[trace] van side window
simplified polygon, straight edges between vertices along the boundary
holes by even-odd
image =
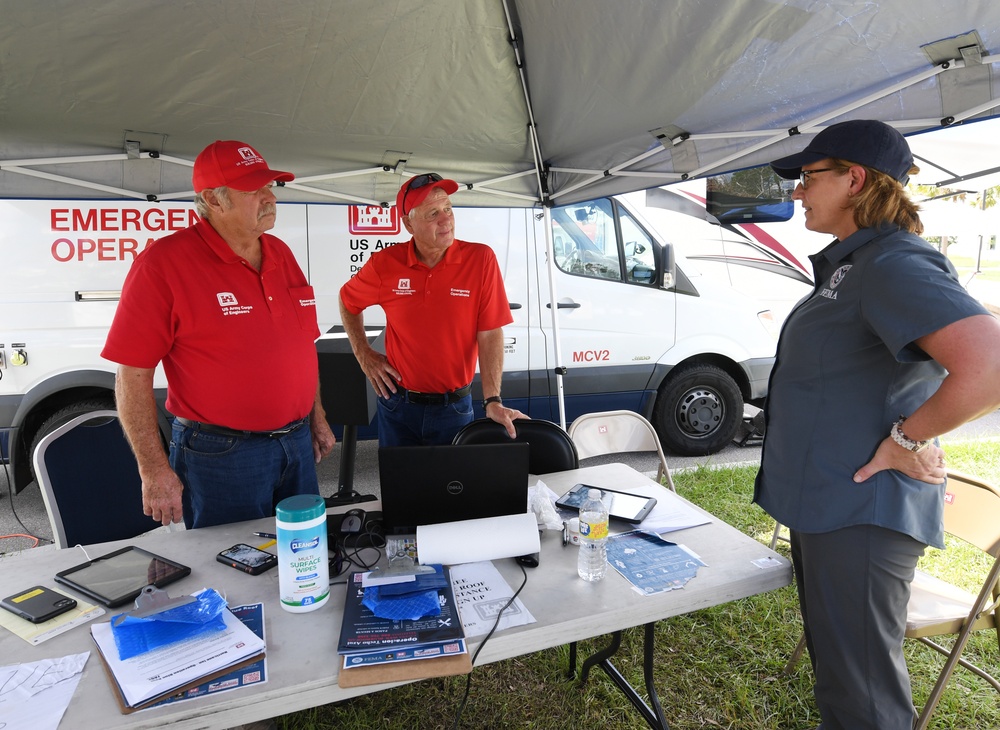
[[[555,263],[562,271],[587,277],[622,281],[622,273],[612,203],[607,198],[554,208],[552,212],[552,228]]]
[[[651,285],[655,283],[656,275],[656,247],[649,235],[632,217],[619,206],[620,218],[620,229],[622,234],[626,280],[632,283]]]

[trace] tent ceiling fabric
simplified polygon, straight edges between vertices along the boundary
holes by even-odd
[[[806,139],[788,139],[786,130],[799,126],[805,134],[845,118],[874,117],[896,124],[905,133],[937,127],[943,118],[992,117],[1000,89],[1000,4],[984,1],[897,0],[878,3],[752,0],[712,3],[669,0],[206,0],[188,2],[155,0],[0,0],[0,197],[115,197],[190,197],[190,161],[214,139],[240,139],[257,147],[274,167],[293,171],[300,180],[280,193],[282,201],[392,201],[403,175],[433,170],[473,187],[455,194],[458,205],[531,205],[543,199],[561,203],[663,184],[685,173],[699,175],[758,164],[801,147]],[[943,72],[933,66],[969,44],[975,52]],[[536,175],[530,122],[533,118],[545,176]],[[27,162],[77,156],[89,159],[69,164]],[[64,176],[95,185],[84,189],[63,181]],[[675,145],[670,138],[682,133],[691,136]],[[138,142],[129,160],[126,140]],[[509,21],[518,43],[510,43]]]

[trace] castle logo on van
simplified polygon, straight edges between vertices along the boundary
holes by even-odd
[[[400,222],[396,207],[384,208],[380,206],[373,206],[351,205],[349,209],[348,219],[349,231],[351,235],[378,234],[387,234],[392,235],[401,233]]]
[[[594,350],[574,351],[572,355],[572,362],[587,362],[610,361],[610,351],[606,349],[602,350]]]

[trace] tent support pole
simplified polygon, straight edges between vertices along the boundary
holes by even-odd
[[[566,419],[563,375],[566,371],[562,363],[559,330],[557,295],[556,288],[554,250],[552,232],[551,209],[546,206],[543,210],[543,221],[545,236],[547,270],[550,296],[550,310],[552,321],[552,337],[554,368],[556,380],[556,391],[559,413],[559,425],[565,430],[567,426]]]

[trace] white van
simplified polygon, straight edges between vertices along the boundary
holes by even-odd
[[[666,448],[681,454],[711,454],[730,442],[742,421],[744,402],[763,398],[775,350],[777,324],[766,307],[736,291],[724,277],[704,275],[671,244],[670,220],[687,238],[685,214],[656,210],[657,228],[644,219],[641,194],[579,203],[552,210],[557,318],[560,331],[567,423],[582,413],[614,409],[635,410],[653,421]],[[1,200],[0,255],[4,264],[0,287],[0,428],[7,429],[14,487],[19,491],[31,480],[30,453],[38,439],[79,412],[113,406],[114,364],[99,358],[124,277],[136,255],[158,237],[189,226],[196,217],[191,203],[81,200]],[[489,243],[497,253],[515,321],[505,329],[504,401],[536,418],[559,419],[543,214],[537,209],[456,208],[457,233],[462,239]],[[409,239],[392,208],[345,205],[279,203],[278,222],[273,232],[289,244],[315,288],[321,331],[339,329],[338,290],[375,250]],[[261,380],[281,376],[281,356],[260,343]],[[796,268],[760,247],[754,256],[794,277]],[[702,239],[713,240],[722,228],[700,220]],[[384,324],[381,311],[367,311],[366,326]],[[166,383],[160,369],[155,382],[162,409]],[[358,431],[361,438],[374,436],[371,429]],[[160,416],[166,436],[168,413]],[[713,252],[704,265],[719,263]]]

